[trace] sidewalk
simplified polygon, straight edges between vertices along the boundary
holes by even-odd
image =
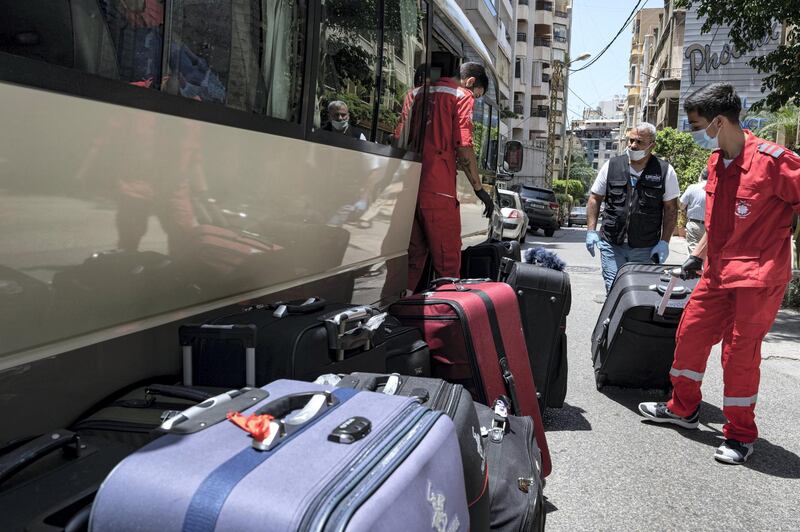
[[[769,334],[765,337],[762,349],[762,356],[763,360],[776,359],[787,359],[800,361],[800,312],[788,309],[781,309]],[[668,259],[668,263],[681,264],[686,260],[689,254],[684,237],[673,237],[670,242],[670,255]]]

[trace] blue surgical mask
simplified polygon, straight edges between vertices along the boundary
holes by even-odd
[[[691,133],[695,142],[700,148],[711,150],[715,150],[719,148],[718,139],[719,130],[716,137],[712,137],[708,135],[707,130],[711,124],[704,129],[696,131],[692,131]]]

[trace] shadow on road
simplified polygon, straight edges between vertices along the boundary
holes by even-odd
[[[589,431],[593,429],[590,423],[583,415],[587,412],[579,407],[565,403],[561,409],[547,408],[543,414],[543,423],[546,431],[550,432],[559,431]]]
[[[793,479],[800,479],[800,456],[786,449],[763,438],[759,438],[755,444],[755,452],[743,466],[758,472],[775,477]],[[700,421],[705,430],[692,430],[684,429],[671,425],[653,423],[642,418],[642,422],[652,425],[658,429],[676,430],[689,439],[713,448],[718,447],[724,439],[721,430],[717,427],[723,425],[727,421],[722,411],[719,407],[703,401],[700,408]],[[624,389],[606,385],[600,393],[630,410],[639,416],[638,403],[645,401],[668,401],[669,395],[659,390]]]
[[[772,341],[795,341],[798,337],[798,330],[800,330],[800,314],[789,311],[779,312],[769,334],[765,337],[764,342],[769,343]]]

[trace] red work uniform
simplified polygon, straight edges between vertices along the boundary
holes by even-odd
[[[428,118],[424,135],[422,169],[416,209],[409,247],[408,289],[414,290],[420,280],[428,254],[430,254],[433,268],[439,277],[459,277],[461,253],[461,229],[459,205],[456,192],[457,149],[462,146],[472,147],[472,116],[474,101],[471,91],[464,89],[452,78],[443,78],[429,85],[426,109]]]
[[[713,151],[708,163],[707,199],[705,216],[708,239],[708,253],[702,277],[688,302],[678,329],[674,361],[670,373],[674,390],[667,407],[678,416],[689,417],[701,403],[701,385],[711,347],[722,340],[722,361],[724,385],[723,412],[729,422],[723,426],[724,437],[751,444],[758,436],[754,412],[759,388],[762,339],[771,327],[780,305],[787,282],[791,279],[790,240],[793,211],[800,213],[800,157],[780,146],[760,139],[745,130],[746,140],[742,151],[726,168],[721,150]]]

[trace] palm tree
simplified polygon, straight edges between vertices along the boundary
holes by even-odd
[[[800,121],[800,107],[793,105],[787,105],[775,112],[760,112],[749,118],[758,121],[759,127],[755,129],[755,134],[760,137],[775,141],[778,140],[779,135],[783,136],[783,143],[790,149],[797,150],[800,146],[798,146],[798,124]]]

